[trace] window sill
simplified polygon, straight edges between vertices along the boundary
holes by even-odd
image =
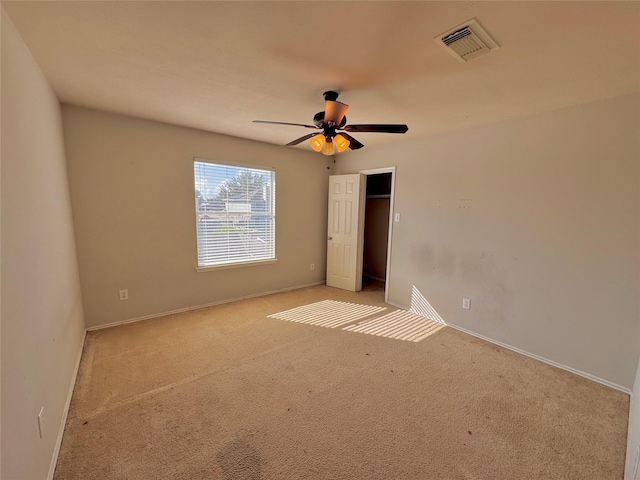
[[[270,259],[266,260],[252,261],[233,263],[234,264],[227,264],[207,266],[197,267],[195,269],[198,273],[202,273],[212,271],[239,268],[251,266],[254,266],[277,263],[277,259]]]

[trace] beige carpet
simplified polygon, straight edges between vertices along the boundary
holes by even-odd
[[[326,300],[387,308],[354,320],[353,326],[393,313],[395,309],[383,303],[381,290],[369,290],[357,294],[319,286],[88,333],[57,466],[55,479],[374,479],[596,479],[622,480],[629,396],[580,377],[501,348],[446,327],[435,329],[419,341],[408,341],[360,331],[345,322],[331,328],[268,316]]]

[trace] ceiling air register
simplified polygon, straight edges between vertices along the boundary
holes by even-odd
[[[434,38],[434,41],[444,48],[460,62],[465,62],[471,59],[487,53],[499,47],[497,43],[480,25],[475,19],[472,19]]]

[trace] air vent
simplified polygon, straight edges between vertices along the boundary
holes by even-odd
[[[461,62],[465,62],[496,49],[500,46],[490,36],[480,25],[474,18],[442,34],[433,39],[452,55]]]

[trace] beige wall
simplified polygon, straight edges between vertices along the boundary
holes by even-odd
[[[47,477],[56,447],[84,332],[83,314],[74,241],[63,141],[60,105],[7,16],[2,9],[1,93],[2,141],[1,213],[2,225],[1,380],[1,445],[2,463],[0,475],[3,479],[43,479]],[[44,409],[44,438],[39,438],[37,416],[42,405]]]
[[[282,147],[65,105],[63,109],[64,131],[85,313],[88,326],[96,326],[281,289],[323,281],[325,272],[328,163],[326,158],[313,152]],[[277,263],[273,264],[197,273],[196,230],[193,172],[193,156],[216,161],[275,167],[276,173],[276,249]],[[119,301],[119,289],[129,289],[129,301]]]
[[[401,223],[394,223],[389,290],[391,302],[409,307],[414,286],[447,322],[631,390],[638,361],[638,334],[640,326],[639,241],[640,201],[639,96],[635,94],[424,139],[412,139],[384,148],[362,150],[340,157],[336,173],[351,173],[366,169],[397,165],[395,211],[401,213]],[[471,311],[461,309],[462,297],[471,298]]]

